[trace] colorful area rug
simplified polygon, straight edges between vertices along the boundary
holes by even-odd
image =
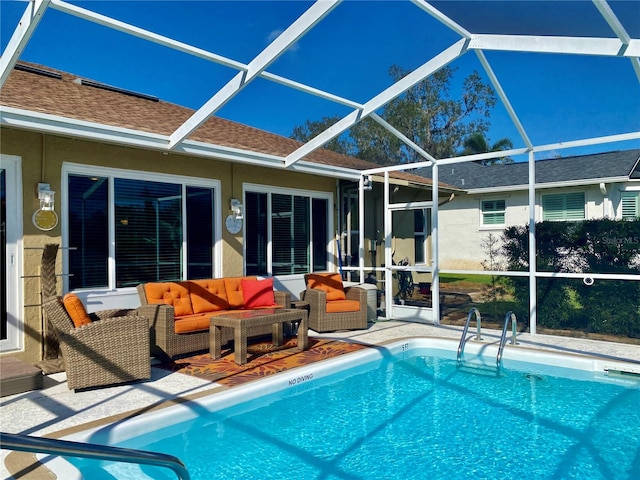
[[[285,339],[284,345],[275,348],[269,341],[248,344],[248,362],[244,365],[239,365],[235,363],[233,351],[229,348],[222,350],[222,357],[216,360],[212,360],[208,352],[188,357],[179,358],[170,363],[162,365],[161,368],[193,376],[228,386],[234,386],[293,368],[363,349],[369,347],[365,345],[322,339],[309,338],[309,349],[301,352],[297,350],[297,338]]]

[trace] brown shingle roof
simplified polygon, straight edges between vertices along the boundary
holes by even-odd
[[[157,134],[170,135],[193,114],[193,110],[175,104],[80,84],[76,75],[35,64],[23,62],[19,64],[60,74],[61,79],[15,68],[0,92],[0,104],[10,107]],[[296,150],[302,144],[298,141],[218,117],[212,116],[190,135],[189,139],[206,143],[284,157]],[[360,170],[375,168],[379,165],[324,149],[318,149],[307,156],[304,160],[325,165]],[[391,172],[392,177],[420,184],[431,184],[431,180],[421,176],[400,172]]]

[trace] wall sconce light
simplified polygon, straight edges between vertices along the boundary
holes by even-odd
[[[231,199],[230,202],[230,207],[232,215],[237,219],[243,219],[243,206],[240,201],[241,200],[235,199]]]
[[[55,191],[50,190],[50,184],[42,183],[38,183],[38,198],[40,201],[40,210],[54,210]]]
[[[40,202],[40,208],[34,212],[32,220],[35,226],[39,229],[45,231],[51,230],[57,226],[58,222],[58,217],[54,209],[55,192],[50,189],[50,184],[42,183],[38,183],[38,198]]]
[[[368,175],[364,175],[362,181],[363,189],[366,190],[372,190],[373,186],[373,182],[369,176]]]

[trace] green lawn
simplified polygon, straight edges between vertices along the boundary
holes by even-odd
[[[482,285],[491,285],[491,275],[484,275],[462,274],[453,274],[445,273],[440,275],[440,283],[443,284],[454,285],[461,282],[468,283],[472,283]]]

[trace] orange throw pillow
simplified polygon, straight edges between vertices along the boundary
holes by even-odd
[[[346,296],[344,290],[341,275],[338,273],[325,273],[323,274],[307,274],[306,278],[307,280],[307,288],[312,289],[317,289],[325,291],[327,301],[340,300],[345,300]]]
[[[276,306],[274,293],[273,290],[273,278],[269,278],[262,280],[250,280],[244,279],[241,281],[244,307],[248,309],[262,307],[272,307]]]
[[[85,308],[81,300],[76,295],[72,293],[68,293],[63,297],[63,301],[64,305],[76,328],[90,323],[93,322],[87,313]]]

